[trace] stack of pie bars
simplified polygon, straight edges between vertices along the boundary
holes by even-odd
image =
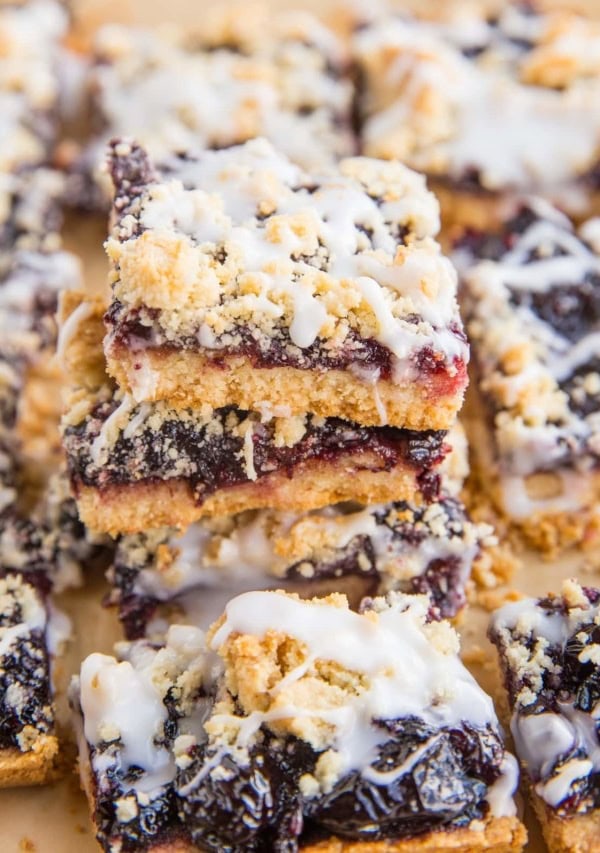
[[[51,598],[102,563],[124,637],[112,655],[89,654],[68,691],[80,773],[99,843],[106,853],[145,851],[498,851],[522,851],[527,840],[514,797],[520,776],[491,699],[461,662],[456,624],[469,618],[467,599],[478,583],[498,583],[502,570],[495,528],[548,555],[597,546],[600,523],[600,218],[600,24],[549,3],[458,2],[393,11],[355,8],[338,17],[344,36],[302,11],[274,14],[260,8],[206,11],[201,29],[152,31],[108,24],[83,43],[75,23],[54,0],[0,8],[0,105],[9,128],[0,145],[0,786],[46,782],[57,773],[59,746],[50,670],[66,628]],[[551,851],[596,850],[600,803],[600,592],[572,579],[557,593],[507,604],[493,615],[488,634],[498,651],[514,745]],[[75,257],[60,248],[61,206],[107,221],[108,288],[97,294],[84,284]],[[91,129],[76,143],[64,127],[86,117]],[[469,418],[459,423],[473,352]]]

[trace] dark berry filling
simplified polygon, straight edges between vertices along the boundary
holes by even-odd
[[[218,410],[208,426],[180,417],[163,421],[157,429],[146,428],[133,438],[126,438],[122,432],[112,446],[105,464],[97,467],[90,458],[90,445],[116,406],[114,402],[99,405],[82,424],[66,429],[65,443],[69,456],[70,471],[75,483],[102,488],[115,484],[176,479],[188,481],[199,503],[214,491],[248,482],[243,437],[228,425],[231,418],[240,423],[237,411],[231,408]],[[401,462],[411,467],[416,473],[423,491],[428,496],[435,495],[439,488],[439,476],[431,470],[445,457],[448,448],[444,443],[445,433],[438,431],[417,432],[386,427],[363,427],[334,418],[322,420],[307,416],[304,436],[291,447],[276,447],[273,423],[255,424],[252,438],[254,467],[258,479],[279,470],[291,478],[297,465],[311,461],[333,462],[347,454],[373,454],[377,461],[365,462],[365,470],[390,470]]]
[[[15,638],[2,654],[0,662],[0,749],[20,747],[19,738],[25,727],[31,727],[41,734],[50,732],[53,727],[53,716],[48,657],[43,629],[28,630],[25,625],[23,634]],[[10,628],[20,625],[24,618],[21,604],[17,596],[12,596],[9,604],[0,614],[0,628]]]
[[[366,773],[354,771],[340,778],[329,793],[309,798],[302,796],[299,783],[302,776],[313,773],[320,754],[295,738],[278,739],[263,730],[261,740],[243,761],[236,762],[232,754],[221,757],[217,775],[200,771],[213,755],[200,746],[191,751],[192,764],[178,774],[175,784],[179,796],[180,814],[196,845],[211,851],[298,851],[300,843],[311,843],[332,835],[358,841],[414,837],[429,831],[464,826],[487,815],[486,788],[498,778],[504,750],[497,734],[490,729],[477,730],[467,724],[447,729],[434,729],[415,717],[398,720],[373,722],[384,731],[379,753]]]

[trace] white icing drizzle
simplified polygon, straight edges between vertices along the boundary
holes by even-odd
[[[47,615],[46,610],[37,592],[30,586],[17,577],[13,578],[9,577],[0,581],[0,597],[12,600],[17,600],[22,610],[22,620],[15,625],[0,627],[0,660],[10,653],[12,646],[20,639],[26,638],[34,631],[46,629],[47,621]]]
[[[453,24],[382,18],[356,35],[353,49],[366,75],[364,142],[367,153],[374,156],[399,157],[415,168],[460,180],[471,170],[477,170],[485,189],[557,192],[595,165],[600,139],[600,114],[596,107],[600,93],[600,29],[566,14],[560,19],[507,7],[493,27],[480,18],[461,19]],[[475,47],[485,48],[482,53],[466,59],[462,50]],[[516,47],[514,38],[532,43],[530,49]],[[565,79],[555,79],[566,68]]]
[[[523,708],[536,698],[530,689],[518,694],[511,721],[511,728],[518,756],[534,780],[536,793],[552,808],[557,808],[568,795],[573,782],[600,770],[600,741],[596,728],[600,710],[598,702],[591,713],[585,713],[575,708],[572,702],[558,701],[558,713],[546,712],[535,714],[523,713]],[[557,611],[547,612],[539,607],[536,599],[526,599],[505,605],[493,615],[491,626],[492,633],[498,637],[501,647],[505,647],[510,666],[521,661],[520,666],[525,666],[529,653],[522,653],[521,642],[530,636],[546,645],[563,647],[580,624],[600,620],[600,606],[589,605],[578,585],[573,586],[578,601],[570,601],[566,614]],[[553,666],[549,659],[538,660],[536,655],[528,665],[532,675],[534,666]],[[576,749],[582,750],[584,757],[576,756],[555,766],[561,757]],[[582,654],[589,653],[589,646]]]

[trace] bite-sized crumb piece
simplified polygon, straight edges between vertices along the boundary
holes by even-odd
[[[453,423],[465,390],[468,349],[457,308],[455,271],[433,238],[439,225],[437,204],[421,177],[400,164],[361,158],[346,159],[323,176],[304,173],[262,139],[237,147],[183,158],[172,178],[158,176],[140,145],[119,139],[111,144],[109,163],[115,187],[112,234],[106,245],[111,264],[112,298],[106,317],[108,332],[105,345],[109,373],[140,402],[167,399],[176,406],[207,404],[216,408],[230,404],[275,414],[337,416],[367,425],[387,424],[412,429],[445,429]]]
[[[492,704],[459,661],[457,636],[447,622],[428,622],[426,597],[395,594],[365,602],[362,614],[350,611],[344,595],[304,601],[280,592],[251,592],[232,600],[206,636],[193,627],[171,626],[163,649],[142,641],[118,648],[119,660],[96,654],[85,660],[71,696],[81,719],[81,766],[100,841],[107,850],[147,841],[142,810],[155,807],[154,845],[172,836],[201,848],[247,850],[261,847],[286,850],[363,849],[468,851],[475,849],[522,850],[526,834],[516,817],[512,795],[517,781],[515,761],[504,749]],[[141,794],[153,784],[151,796]]]
[[[595,108],[600,92],[600,25],[567,11],[545,12],[529,4],[503,4],[501,9],[464,8],[466,4],[443,3],[446,14],[431,22],[384,15],[356,33],[352,50],[361,72],[359,106],[362,148],[368,155],[399,159],[435,179],[448,194],[450,217],[466,215],[469,220],[500,211],[503,194],[514,192],[544,194],[582,216],[600,202],[599,162],[600,116]]]
[[[600,424],[597,413],[600,396],[600,220],[590,220],[576,232],[568,219],[540,199],[520,204],[499,230],[491,232],[466,230],[456,243],[456,259],[463,272],[464,304],[484,409],[493,431],[479,430],[472,444],[481,482],[503,512],[538,546],[545,549],[582,542],[597,510],[600,493]]]
[[[490,638],[497,646],[512,715],[511,728],[517,753],[529,777],[534,805],[550,850],[565,853],[596,849],[600,823],[600,739],[597,722],[600,705],[600,591],[579,585],[574,579],[563,582],[561,594],[539,599],[525,599],[505,606],[495,613],[490,624]]]
[[[58,750],[58,743],[55,735],[49,655],[46,635],[48,620],[46,606],[39,592],[20,576],[10,574],[0,578],[0,787],[45,783],[52,773]]]
[[[157,163],[168,170],[175,155],[195,150],[227,148],[258,136],[267,137],[292,160],[309,169],[322,169],[356,150],[352,127],[352,85],[346,73],[347,57],[341,41],[317,19],[305,12],[269,13],[257,39],[249,32],[256,17],[247,5],[238,10],[238,25],[228,26],[221,4],[218,9],[204,10],[213,22],[193,32],[175,29],[154,31],[111,24],[100,28],[95,35],[87,81],[90,109],[96,118],[96,132],[74,164],[70,190],[78,203],[109,206],[111,184],[103,168],[106,142],[116,137],[133,136],[145,146]],[[222,19],[220,27],[215,18],[215,10]],[[244,33],[240,31],[239,20],[244,21]]]

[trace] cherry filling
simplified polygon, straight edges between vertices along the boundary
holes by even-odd
[[[194,842],[204,849],[218,851],[298,851],[300,841],[309,843],[331,835],[361,841],[412,837],[429,831],[468,825],[474,819],[485,818],[489,808],[485,798],[488,786],[499,777],[503,748],[497,733],[490,728],[478,730],[465,723],[453,729],[435,729],[415,717],[390,721],[373,721],[383,731],[381,747],[368,772],[353,771],[339,779],[328,793],[306,798],[301,792],[301,777],[313,773],[319,756],[310,746],[294,738],[278,739],[263,729],[261,740],[250,750],[247,760],[236,762],[232,754],[219,759],[219,773],[200,772],[214,755],[203,746],[192,749],[190,766],[179,772],[175,781],[181,817]]]
[[[332,348],[319,338],[308,347],[300,348],[291,342],[288,331],[283,327],[276,327],[272,334],[261,333],[257,328],[249,326],[236,326],[226,338],[217,338],[213,349],[201,348],[197,336],[181,337],[175,344],[164,340],[159,324],[160,312],[154,309],[136,308],[127,311],[121,303],[114,301],[105,316],[105,322],[112,331],[112,339],[116,354],[124,348],[134,353],[149,350],[166,353],[182,350],[203,352],[215,367],[225,366],[225,359],[235,356],[242,356],[248,359],[254,368],[265,369],[287,367],[305,370],[353,370],[378,371],[378,379],[392,380],[393,354],[388,348],[374,339],[363,339],[357,333],[349,331],[342,345]],[[447,389],[440,389],[438,393],[451,393],[465,383],[466,366],[462,358],[455,357],[449,362],[447,356],[428,345],[415,352],[413,359],[415,367],[422,376],[446,376]],[[450,330],[462,342],[467,340],[459,324],[452,324]],[[408,322],[417,324],[421,318],[413,316],[406,318]]]
[[[116,408],[116,403],[99,404],[82,424],[66,429],[65,444],[68,452],[70,472],[75,483],[102,488],[115,484],[174,479],[185,480],[190,484],[198,502],[217,490],[248,482],[245,438],[227,425],[230,417],[239,424],[237,410],[228,407],[217,411],[207,426],[181,417],[165,420],[156,430],[148,427],[131,439],[121,433],[111,448],[105,463],[99,466],[91,460],[90,448],[102,425]],[[378,462],[365,462],[365,469],[390,470],[401,462],[415,470],[420,487],[427,498],[435,497],[439,490],[439,477],[433,470],[446,455],[445,433],[440,431],[419,432],[386,427],[364,427],[334,418],[323,420],[307,415],[304,436],[291,447],[276,447],[274,423],[255,424],[252,439],[252,459],[257,479],[279,470],[292,479],[296,466],[309,461],[334,462],[348,454],[373,454]]]

